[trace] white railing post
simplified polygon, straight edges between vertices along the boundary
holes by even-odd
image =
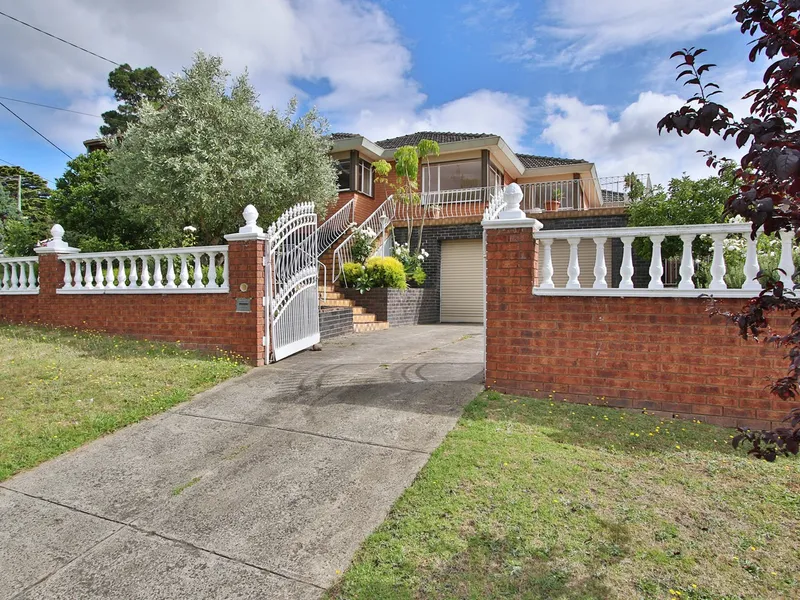
[[[193,277],[194,281],[191,287],[195,289],[201,288],[203,287],[202,262],[201,263],[202,254],[196,251],[193,256],[194,260],[194,265],[193,270],[194,274]],[[210,283],[211,271],[211,264],[210,262],[209,271],[209,281]]]
[[[608,238],[602,237],[594,237],[594,242],[596,246],[596,251],[594,271],[595,279],[593,286],[593,288],[600,289],[606,289],[608,286],[606,279],[607,270],[605,260],[605,244]]]
[[[794,232],[790,231],[780,230],[781,249],[781,253],[779,265],[780,272],[780,279],[783,283],[786,289],[793,289],[794,285],[793,278],[795,270],[792,253],[794,236]]]
[[[662,235],[649,236],[652,243],[652,249],[651,264],[649,269],[650,281],[648,285],[648,289],[664,289],[663,278],[664,272],[662,258],[662,244],[666,236]]]
[[[727,233],[715,233],[710,235],[713,241],[713,254],[711,270],[712,279],[708,289],[716,290],[727,289],[727,283],[723,280],[727,270],[725,262],[723,241],[727,238]]]
[[[621,280],[619,288],[624,289],[634,289],[632,278],[634,271],[632,256],[632,244],[635,238],[630,236],[620,237],[623,244],[623,258],[620,270]]]
[[[553,266],[551,249],[553,241],[553,239],[541,239],[543,251],[543,262],[541,271],[542,279],[541,283],[539,287],[547,289],[551,289],[555,287],[553,282],[554,268]]]
[[[119,257],[118,262],[118,266],[117,287],[121,289],[125,288],[127,284],[127,275],[125,265],[126,261],[124,257]]]
[[[744,268],[745,280],[742,289],[749,290],[762,290],[761,285],[757,278],[760,270],[757,254],[757,240],[752,239],[752,235],[746,235],[746,254]]]
[[[581,240],[580,238],[568,238],[569,248],[569,257],[568,274],[569,278],[566,287],[570,289],[579,289],[581,286],[579,281],[580,269],[578,257],[578,247]]]
[[[695,234],[685,234],[680,236],[683,246],[680,270],[679,270],[681,277],[678,287],[680,289],[694,289],[695,285],[692,278],[695,272],[693,259],[692,244],[696,236]]]

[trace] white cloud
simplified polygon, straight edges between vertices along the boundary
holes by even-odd
[[[723,31],[735,25],[730,0],[549,0],[544,16],[545,25],[529,25],[527,34],[521,34],[520,40],[507,43],[502,54],[505,60],[540,64],[560,64],[572,67],[582,67],[594,63],[606,55],[625,49],[659,41],[692,39],[701,35]],[[547,38],[548,54],[532,53],[529,41],[535,31],[537,39]]]
[[[683,99],[676,95],[647,91],[641,93],[635,101],[626,106],[615,116],[608,106],[586,104],[576,97],[548,95],[544,102],[547,124],[540,136],[567,157],[584,158],[597,164],[598,173],[601,177],[619,175],[633,171],[651,174],[654,183],[667,183],[670,178],[679,176],[684,172],[694,177],[707,177],[715,173],[705,165],[705,158],[697,150],[714,150],[721,156],[737,159],[743,154],[734,145],[715,136],[705,137],[697,133],[679,138],[676,133],[659,135],[655,125],[665,115],[683,105]],[[743,116],[750,103],[740,99],[745,92],[758,85],[747,70],[738,70],[722,74],[718,80],[727,94],[717,97],[738,116]]]
[[[376,139],[423,129],[496,132],[512,142],[519,140],[527,125],[527,99],[484,89],[435,107],[424,107],[427,98],[411,75],[412,57],[391,17],[377,3],[363,0],[229,0],[223,4],[214,0],[153,0],[92,2],[87,0],[42,0],[30,3],[16,3],[11,14],[113,60],[137,66],[154,65],[165,75],[187,66],[196,49],[222,56],[228,69],[237,74],[246,68],[265,108],[283,106],[293,94],[318,106],[336,130],[354,130]],[[91,107],[85,111],[98,114],[114,105],[105,80],[115,66],[5,19],[0,24],[4,43],[0,45],[0,86],[10,95],[25,98],[63,98],[58,104]],[[81,141],[96,134],[100,120],[46,111],[29,113],[37,126],[71,153],[82,151]],[[489,0],[503,16],[515,6]],[[324,89],[316,97],[303,93],[303,88]],[[0,115],[0,125],[11,125]]]
[[[377,140],[416,131],[448,131],[478,133],[493,133],[501,136],[515,149],[519,149],[532,117],[530,103],[527,98],[483,89],[436,107],[416,112],[412,110],[398,111],[391,115],[380,115],[368,110],[362,111],[350,128],[365,135],[370,139]]]

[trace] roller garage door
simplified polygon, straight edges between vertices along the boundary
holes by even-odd
[[[484,289],[484,265],[482,240],[457,240],[443,241],[441,248],[440,309],[440,322],[458,322],[483,323]]]

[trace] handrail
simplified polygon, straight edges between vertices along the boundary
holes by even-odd
[[[351,250],[353,238],[355,231],[362,231],[366,229],[371,229],[381,235],[395,218],[395,211],[394,196],[389,196],[362,224],[355,228],[351,234],[338,246],[334,252],[333,261],[332,283],[335,283],[341,275],[344,262],[351,262],[352,258]],[[382,217],[386,220],[382,222]]]
[[[321,256],[350,228],[354,220],[355,212],[355,199],[351,199],[335,213],[324,221],[318,228],[318,255]]]

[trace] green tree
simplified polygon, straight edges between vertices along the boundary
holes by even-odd
[[[719,223],[724,222],[725,201],[733,194],[737,187],[732,175],[729,170],[723,177],[716,176],[695,180],[687,176],[672,179],[666,191],[657,185],[651,194],[647,194],[632,202],[629,208],[629,226],[636,227]],[[682,251],[682,243],[679,238],[667,237],[662,245],[662,255],[664,259],[680,256]],[[638,238],[634,243],[634,248],[638,255],[649,260],[652,252],[652,243],[647,238]],[[698,238],[692,247],[699,258],[709,253],[709,241]]]
[[[5,225],[5,252],[10,255],[32,255],[34,246],[39,242],[49,237],[49,230],[54,221],[48,210],[48,200],[52,193],[45,179],[34,173],[17,166],[0,166],[0,186],[5,186],[6,191],[15,199],[17,188],[16,176],[21,176],[21,195],[22,213],[19,219],[12,219]]]
[[[170,79],[167,88],[168,100],[159,111],[149,104],[143,104],[139,122],[131,125],[123,139],[116,142],[111,152],[109,181],[120,194],[123,205],[152,207],[160,231],[167,237],[180,232],[184,226],[196,226],[199,243],[220,243],[224,234],[235,232],[241,223],[241,213],[246,204],[253,204],[261,214],[261,223],[269,223],[289,207],[301,201],[312,201],[321,211],[336,194],[336,171],[334,162],[328,155],[332,143],[324,136],[326,124],[314,110],[296,118],[297,102],[292,100],[284,116],[273,110],[266,112],[258,106],[256,93],[245,75],[230,79],[230,74],[222,68],[222,58],[197,53],[192,66]]]
[[[178,245],[178,238],[159,237],[152,224],[151,208],[144,206],[123,206],[115,189],[108,185],[107,179],[110,156],[107,152],[95,152],[78,156],[69,162],[63,176],[56,181],[56,188],[49,201],[50,211],[54,220],[64,227],[66,241],[84,251],[91,252]]]
[[[104,123],[100,128],[100,134],[105,135],[116,135],[124,132],[130,125],[138,120],[138,112],[145,101],[153,103],[160,106],[165,100],[165,80],[155,67],[138,68],[133,69],[127,64],[123,64],[109,73],[108,82],[109,87],[114,90],[114,96],[120,103],[116,109],[104,112],[102,116]]]
[[[17,199],[9,194],[4,186],[0,185],[0,254],[2,254],[6,243],[5,239],[6,235],[6,223],[10,225],[13,221],[17,221],[22,217],[17,205]]]

